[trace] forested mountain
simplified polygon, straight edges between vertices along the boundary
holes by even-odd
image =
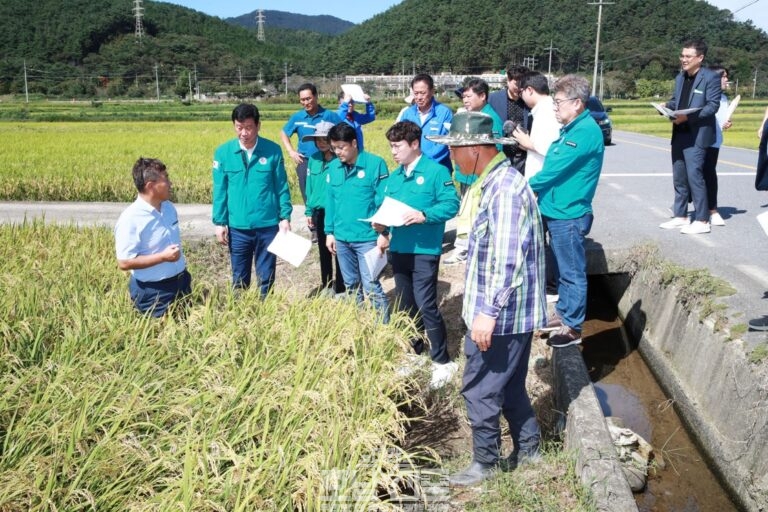
[[[330,15],[313,16],[272,10],[263,10],[263,14],[265,18],[265,26],[270,28],[285,29],[308,32],[315,32],[330,35],[338,35],[343,33],[355,26],[355,24]],[[257,26],[256,16],[259,11],[254,11],[250,13],[236,17],[228,18],[224,20],[231,24],[240,26],[254,30]]]
[[[546,71],[549,66],[549,47],[552,46],[552,70],[556,73],[592,70],[595,50],[597,7],[582,0],[540,0],[526,4],[508,1],[480,0],[445,0],[439,1],[407,0],[335,39],[318,59],[318,68],[325,73],[338,72],[340,62],[348,73],[400,73],[402,69],[432,72],[450,71],[463,74],[472,74],[505,68],[511,63],[535,62],[537,69]],[[756,67],[765,74],[768,70],[768,35],[749,23],[735,22],[729,11],[721,10],[700,0],[617,0],[603,7],[600,54],[606,76],[628,81],[640,78],[658,79],[671,77],[679,67],[677,58],[681,42],[690,37],[703,37],[710,46],[708,61],[727,64],[745,81],[751,77]]]
[[[31,92],[63,96],[85,96],[94,95],[153,97],[158,87],[163,95],[185,96],[198,87],[205,92],[227,91],[249,96],[264,88],[283,91],[285,73],[301,79],[326,75],[404,73],[417,72],[475,74],[525,62],[543,71],[551,64],[553,72],[592,72],[598,7],[581,0],[538,0],[525,6],[509,0],[407,0],[337,36],[328,35],[344,21],[331,17],[297,18],[304,31],[275,27],[278,11],[267,11],[266,42],[257,41],[255,28],[250,29],[176,5],[144,0],[143,38],[135,37],[134,0],[39,0],[0,0],[0,94],[23,92],[25,67]],[[750,24],[735,22],[731,14],[699,0],[617,0],[603,7],[600,55],[607,88],[633,93],[639,79],[669,80],[677,70],[680,42],[691,36],[705,37],[710,46],[708,62],[727,64],[736,78],[747,84],[757,72],[759,93],[768,73],[768,35]]]

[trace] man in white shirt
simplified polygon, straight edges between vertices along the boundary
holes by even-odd
[[[533,122],[530,134],[526,133],[524,129],[518,125],[512,135],[527,152],[525,167],[525,176],[529,179],[542,169],[545,156],[551,144],[560,137],[560,130],[562,126],[558,121],[553,108],[553,101],[551,97],[547,78],[539,72],[529,72],[522,79],[520,89],[521,97],[530,109]]]
[[[171,183],[165,166],[159,159],[139,158],[132,170],[133,179],[139,196],[119,217],[114,230],[117,261],[120,269],[130,271],[129,291],[132,302],[140,312],[156,317],[164,316],[172,301],[191,293],[191,279],[181,245],[178,216],[174,206],[170,201]]]

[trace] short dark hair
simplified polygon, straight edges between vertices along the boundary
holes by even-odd
[[[300,94],[302,91],[307,90],[311,91],[314,97],[317,97],[318,95],[317,89],[315,85],[307,82],[299,86],[297,93]]]
[[[255,123],[259,123],[260,117],[258,109],[255,105],[247,103],[241,103],[233,109],[231,117],[233,124],[235,121],[242,122],[249,118],[253,119]]]
[[[525,75],[530,72],[530,69],[524,66],[510,66],[506,71],[506,75],[508,80],[514,80],[517,82],[518,86]]]
[[[434,81],[430,74],[423,73],[415,75],[411,81],[410,87],[412,90],[415,83],[421,82],[425,82],[430,90],[434,90]]]
[[[722,77],[726,75],[730,76],[730,71],[725,67],[721,65],[712,65],[707,68],[714,72],[720,77]]]
[[[708,47],[704,40],[699,38],[695,39],[689,39],[683,43],[683,48],[692,48],[696,50],[697,56],[700,55],[706,56],[708,49]]]
[[[154,158],[148,158],[140,157],[135,163],[132,169],[132,174],[135,186],[139,192],[144,192],[147,182],[152,181],[156,181],[168,172],[167,171],[166,165],[158,159]]]
[[[549,95],[550,93],[548,78],[541,73],[536,71],[531,71],[524,76],[519,84],[520,90],[530,87],[539,94],[545,95]]]
[[[357,135],[356,131],[352,126],[345,122],[342,122],[335,125],[329,130],[328,137],[331,141],[338,142],[346,142],[350,143],[353,141],[357,141]]]
[[[409,144],[415,141],[421,142],[421,138],[422,130],[417,124],[411,121],[402,121],[394,124],[387,130],[386,135],[387,140],[391,142],[399,142],[404,140]]]
[[[485,95],[487,102],[490,90],[488,84],[485,80],[478,78],[473,78],[466,83],[465,89],[471,89],[475,94],[480,95]]]

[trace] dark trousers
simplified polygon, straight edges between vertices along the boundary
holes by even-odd
[[[707,202],[707,190],[704,175],[704,167],[707,149],[695,146],[683,147],[679,144],[672,143],[672,150],[674,197],[674,217],[686,217],[689,197],[692,201],[695,209],[694,220],[708,222],[709,218],[709,210]]]
[[[717,210],[718,181],[716,171],[719,154],[719,148],[711,147],[707,149],[704,166],[704,177],[707,194],[707,200],[709,211]]]
[[[345,288],[338,260],[326,247],[326,241],[327,237],[324,230],[325,209],[314,210],[313,221],[317,233],[321,275],[321,283],[324,288],[328,288],[332,280],[333,281],[335,293],[345,293]],[[334,277],[334,261],[335,263],[335,280]]]
[[[304,156],[303,162],[297,165],[296,170],[300,191],[305,205],[306,203],[306,190],[305,192],[308,167],[308,157]]]
[[[276,268],[276,256],[266,250],[269,245],[274,239],[278,231],[278,225],[269,227],[252,229],[243,229],[229,228],[229,246],[232,270],[233,288],[249,288],[251,283],[251,266],[254,266],[259,285],[262,299],[266,296],[274,284]]]
[[[413,254],[390,252],[390,260],[394,276],[396,291],[400,310],[406,311],[415,320],[420,331],[426,330],[427,338],[430,344],[430,354],[432,361],[442,364],[450,362],[447,346],[447,334],[445,324],[437,304],[437,290],[439,263],[439,255]],[[420,338],[412,341],[415,352],[419,355],[423,350],[424,340]]]
[[[129,293],[134,306],[142,313],[149,314],[154,317],[160,317],[164,315],[172,303],[179,298],[191,293],[191,276],[186,269],[177,275],[170,278],[159,281],[150,282],[138,281],[132,275],[129,282]]]
[[[540,439],[540,430],[525,387],[532,339],[532,333],[504,335],[493,335],[490,348],[485,352],[479,351],[468,331],[464,342],[466,362],[463,378],[462,394],[465,398],[473,439],[473,460],[488,465],[496,464],[500,456],[501,438],[500,417],[502,413],[508,424],[517,453],[532,454],[538,450]]]

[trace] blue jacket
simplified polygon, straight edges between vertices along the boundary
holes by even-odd
[[[448,135],[452,120],[453,114],[450,108],[438,102],[433,98],[429,113],[423,124],[419,116],[418,106],[414,104],[406,109],[400,121],[411,121],[420,126],[422,130],[421,147],[423,153],[433,160],[443,165],[451,172],[452,168],[449,150],[449,146],[433,142],[426,138],[427,136]]]
[[[364,113],[353,111],[353,120],[351,121],[347,118],[348,108],[348,102],[343,101],[339,106],[337,113],[340,118],[356,130],[358,146],[359,151],[364,151],[364,145],[362,125],[375,121],[376,117],[376,112],[375,107],[372,102],[368,102],[365,104],[366,112]]]
[[[719,76],[712,70],[702,67],[696,74],[693,80],[690,99],[687,108],[701,108],[701,110],[688,114],[688,119],[685,123],[673,128],[671,143],[685,147],[695,146],[701,148],[710,147],[716,140],[716,114],[720,106],[720,98],[722,93]],[[674,96],[665,106],[673,110],[678,110],[680,101],[685,73],[681,71],[676,78]]]

